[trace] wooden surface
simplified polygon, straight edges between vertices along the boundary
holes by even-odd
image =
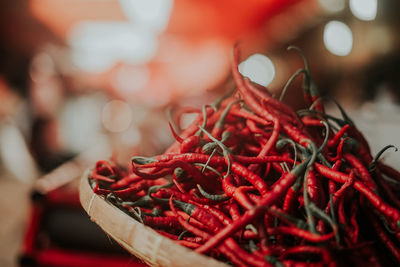
[[[150,228],[138,222],[107,202],[101,197],[93,193],[88,181],[87,173],[82,176],[79,189],[80,193],[80,200],[82,205],[92,220],[96,223],[110,236],[114,239],[122,246],[132,254],[141,259],[151,266],[172,266],[176,267],[191,266],[201,267],[204,266],[227,267],[228,265],[206,256],[198,254],[187,248],[179,245],[167,238],[160,235]]]

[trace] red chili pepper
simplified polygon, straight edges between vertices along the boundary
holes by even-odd
[[[246,119],[246,121],[251,121],[260,124],[264,126],[268,126],[272,125],[272,122],[266,120],[260,117],[255,114],[249,112],[243,109],[232,109],[231,112],[232,115],[242,118]]]
[[[180,245],[193,249],[197,248],[201,246],[201,244],[185,240],[176,240],[176,242]]]
[[[220,156],[213,156],[210,160],[210,156],[208,155],[196,153],[187,153],[183,154],[166,154],[162,155],[152,158],[143,158],[135,157],[131,160],[136,164],[141,164],[133,167],[147,168],[151,168],[156,167],[164,168],[171,167],[173,160],[179,161],[177,160],[183,161],[187,163],[201,163],[205,164],[208,160],[209,165],[216,166],[221,166],[225,163],[225,159]],[[278,156],[269,156],[251,157],[240,155],[232,155],[232,159],[240,163],[245,164],[257,164],[271,162],[286,162],[293,165],[294,160],[286,157]]]
[[[268,193],[268,189],[266,184],[262,178],[256,174],[250,171],[250,170],[239,163],[235,162],[233,162],[231,168],[232,172],[241,177],[246,179],[248,181],[259,191],[261,195],[264,195],[267,191]]]
[[[324,126],[321,119],[315,118],[312,117],[307,115],[308,116],[303,116],[301,119],[302,122],[305,126],[318,127]]]
[[[181,144],[181,148],[180,152],[182,153],[186,153],[191,152],[195,150],[196,146],[201,146],[202,140],[200,136],[194,135],[195,136],[191,136],[183,140],[183,141]]]
[[[244,80],[245,85],[248,89],[250,91],[259,98],[264,105],[271,105],[277,112],[276,116],[277,115],[279,115],[281,119],[286,116],[287,116],[287,118],[288,122],[293,123],[297,125],[301,125],[297,115],[295,113],[290,107],[281,102],[276,99],[273,98],[269,95],[261,91],[251,84],[250,80],[246,77]]]
[[[372,224],[378,236],[382,242],[389,250],[396,259],[399,263],[400,261],[400,251],[399,249],[394,243],[387,235],[384,231],[376,217],[371,215],[369,212],[366,212],[367,216],[368,216],[369,220]]]
[[[389,221],[395,224],[397,228],[400,228],[400,212],[387,204],[369,188],[361,182],[355,181],[353,184],[354,188],[366,197],[373,206],[378,210],[386,217],[390,220]],[[348,175],[332,170],[325,166],[317,163],[314,164],[317,171],[322,175],[337,182],[341,183],[345,183],[345,181],[349,179]]]
[[[178,220],[177,217],[173,216],[162,217],[144,216],[143,221],[144,224],[153,228],[160,229],[160,228],[173,229],[177,231],[182,231],[181,225]]]
[[[293,207],[295,203],[297,196],[298,190],[292,187],[290,187],[285,197],[283,205],[283,210],[288,213],[292,213]]]
[[[163,154],[152,158],[134,157],[132,159],[133,163],[142,165],[143,168],[147,168],[158,167],[165,168],[170,165],[169,161],[176,160],[180,160],[189,163],[204,163],[204,164],[208,161],[215,166],[217,164],[222,165],[225,161],[223,157],[213,157],[209,160],[210,156],[208,155],[197,153],[186,153],[182,154],[171,153],[167,154]]]
[[[243,207],[248,210],[252,209],[254,206],[255,200],[251,197],[256,195],[246,194],[247,192],[252,190],[254,189],[253,187],[241,186],[237,188],[233,194],[233,198]]]
[[[348,124],[346,124],[335,134],[333,138],[328,141],[327,146],[327,147],[332,148],[338,147],[337,146],[344,135],[349,128],[351,126]]]
[[[241,216],[241,215],[238,204],[233,200],[232,201],[232,202],[229,207],[229,213],[233,221],[234,221],[238,220]]]
[[[181,131],[180,136],[183,140],[184,139],[195,134],[198,129],[197,124],[198,124],[204,120],[202,119],[204,119],[202,114],[199,114],[195,120],[182,132]],[[166,150],[166,154],[175,152],[180,150],[179,149],[180,144],[179,142],[175,142]],[[210,108],[206,110],[206,115],[209,116],[214,113],[214,109]],[[209,123],[212,123],[213,121],[209,121]],[[216,119],[213,120],[215,121]]]
[[[286,172],[281,165],[275,162],[272,162],[272,166],[275,171],[282,175],[283,174]]]
[[[261,135],[266,138],[270,138],[271,134],[263,129],[259,128],[255,122],[251,120],[246,120],[246,125],[250,132],[254,133],[252,134],[257,134]]]
[[[100,188],[99,184],[97,182],[94,188],[93,187],[93,192],[96,194],[103,195],[103,196],[108,194],[112,191],[111,190],[105,189]]]
[[[214,217],[209,214],[200,208],[190,204],[177,202],[173,202],[170,198],[170,204],[172,211],[174,204],[178,204],[180,208],[184,209],[184,211],[194,217],[198,216],[199,220],[205,220],[204,223],[209,226],[212,231],[216,228],[219,222],[215,221]],[[232,238],[228,238],[224,243],[223,247],[227,247],[232,250],[236,252],[235,256],[253,266],[269,266],[269,265],[253,255],[249,254],[240,248]],[[178,217],[178,220],[184,227],[190,231],[195,233],[195,234],[200,236],[205,239],[210,239],[211,235],[200,230],[190,226],[187,222]],[[207,220],[211,219],[211,221]]]
[[[130,185],[131,184],[139,182],[142,180],[143,180],[143,178],[135,174],[131,174],[122,178],[115,182],[111,185],[111,189],[118,190],[116,189],[121,189]]]
[[[298,192],[299,192],[301,185],[301,179],[298,179],[293,186],[291,186],[286,194],[283,205],[283,211],[287,213],[291,213],[295,204]]]
[[[344,208],[344,199],[343,197],[338,200],[339,204],[338,202],[338,212],[339,222],[347,228],[347,221]]]
[[[210,194],[203,189],[202,188],[199,184],[197,186],[201,195],[208,199],[212,200],[213,201],[225,201],[229,199],[230,197],[226,194]]]
[[[302,229],[292,227],[278,226],[279,227],[271,228],[267,229],[269,235],[274,235],[278,234],[289,235],[303,239],[304,239],[310,242],[320,243],[321,242],[325,242],[329,240],[334,238],[335,234],[336,233],[332,232],[326,235],[318,235]]]
[[[291,260],[283,260],[281,261],[283,265],[283,266],[288,267],[323,267],[327,265],[325,263],[315,262],[303,262]],[[333,262],[332,264],[334,264]]]
[[[322,190],[321,185],[318,179],[314,170],[310,168],[308,172],[307,181],[307,192],[309,196],[311,201],[318,204],[319,205],[321,205],[321,199],[320,194]]]
[[[113,179],[101,174],[99,174],[97,168],[92,171],[91,178],[97,181],[101,181],[110,183],[114,183],[115,181],[115,179]],[[109,175],[111,175],[110,173]]]
[[[173,110],[170,110],[171,114],[170,112],[171,118],[172,120],[177,127],[180,128],[179,126],[181,125],[182,116],[186,114],[201,113],[201,110],[197,108],[189,106],[182,106],[177,108],[179,109],[172,113]],[[178,130],[180,130],[179,128]]]
[[[361,155],[366,164],[370,163],[372,160],[372,158],[369,145],[365,138],[363,134],[361,134],[359,130],[354,126],[356,125],[350,125],[350,126],[347,132],[350,137],[354,137],[360,144],[358,148],[359,153],[360,151],[360,157]]]
[[[394,180],[400,181],[400,172],[389,166],[384,163],[380,162],[378,162],[378,166],[379,170],[381,170],[383,174],[384,174],[391,178],[396,179]]]
[[[220,118],[218,120],[214,125],[211,135],[215,137],[216,139],[220,139],[223,131],[224,127],[225,120],[230,111],[233,106],[234,105],[239,103],[239,101],[233,101],[227,105],[221,114]]]
[[[137,175],[145,179],[150,180],[154,180],[165,177],[173,172],[174,168],[164,169],[160,171],[151,173],[147,172],[140,171],[135,165],[133,168],[133,172]]]
[[[344,159],[358,172],[359,176],[359,177],[372,191],[376,191],[377,190],[377,186],[376,184],[373,180],[368,170],[367,169],[359,159],[355,156],[349,153],[345,153],[343,156]]]
[[[262,214],[265,209],[265,207],[274,204],[287,190],[294,182],[299,175],[303,173],[308,163],[308,160],[302,163],[294,168],[290,173],[287,173],[278,180],[271,189],[268,194],[265,194],[263,198],[259,201],[255,207],[245,212],[243,216],[233,223],[223,229],[210,239],[204,244],[195,251],[203,253],[211,249],[219,244],[233,233],[240,229],[252,220]]]
[[[264,156],[268,154],[275,146],[278,139],[281,127],[280,124],[279,120],[275,120],[274,123],[274,128],[271,136],[266,144],[262,149],[258,155],[259,156]]]
[[[175,131],[171,123],[172,122],[169,122],[169,126],[170,130],[173,135],[173,136],[177,142],[182,143],[183,141],[183,140]]]
[[[113,191],[115,195],[123,199],[130,199],[130,197],[134,197],[136,196],[134,195],[143,190],[146,190],[149,186],[153,185],[152,184],[145,180],[143,180],[127,188]]]
[[[230,218],[218,209],[213,207],[209,205],[205,205],[197,204],[197,205],[211,213],[214,216],[224,225],[228,225],[232,222]],[[194,204],[193,201],[192,203]]]
[[[169,188],[163,188],[158,190],[158,191],[151,194],[153,198],[162,198],[164,199],[173,196],[178,199],[184,202],[195,201],[198,203],[203,204],[210,204],[213,202],[212,201],[206,198],[198,198],[186,193],[182,193],[176,190]]]
[[[273,121],[276,120],[275,116],[269,113],[264,109],[263,109],[261,105],[257,103],[256,99],[250,93],[245,85],[242,77],[238,70],[238,61],[239,53],[238,48],[234,49],[234,57],[232,65],[232,74],[238,89],[247,105],[248,104],[259,116],[269,121]]]
[[[192,204],[179,201],[174,201],[174,205],[178,206],[181,209],[190,216],[207,226],[212,232],[219,232],[217,231],[223,227],[223,226],[219,220],[213,215],[206,210],[198,206],[196,206]]]
[[[315,254],[320,255],[324,265],[328,266],[335,265],[335,263],[331,255],[327,249],[322,247],[309,246],[305,245],[300,245],[300,246],[289,248],[279,257],[282,259],[286,258],[288,255],[299,254],[299,253],[304,254],[304,253],[309,254]]]
[[[329,202],[328,203],[325,209],[325,213],[327,213],[328,214],[330,210],[330,206],[333,205],[335,207],[337,204],[338,200],[344,197],[344,193],[345,193],[347,189],[349,189],[352,185],[355,179],[354,177],[354,173],[352,171],[349,175],[349,179],[343,184],[341,188],[334,193],[332,195],[332,203],[331,201]]]
[[[145,165],[139,166],[134,166],[134,172],[138,175],[146,179],[157,179],[165,176],[172,173],[172,169],[181,168],[187,173],[187,177],[190,177],[195,183],[200,184],[206,189],[204,190],[210,190],[208,189],[214,185],[211,183],[210,178],[202,174],[200,170],[194,166],[184,161],[174,159],[164,164],[160,163],[153,165],[158,167],[162,165],[168,168],[154,174],[144,173],[137,168],[147,167]]]
[[[391,148],[394,148],[397,153],[398,149],[396,146],[392,145],[388,145],[383,148],[375,155],[373,159],[369,164],[368,169],[371,173],[376,169],[376,165],[379,159],[383,153],[387,150]]]
[[[341,161],[343,159],[343,155],[344,147],[346,141],[350,139],[347,138],[343,138],[340,142],[337,148],[337,155],[331,160],[334,161]]]
[[[330,180],[328,182],[329,191],[329,195],[331,195],[335,193],[337,189],[336,181]],[[335,161],[334,166],[333,164],[332,170],[337,171],[339,171],[342,164],[342,162],[339,158],[339,160]]]
[[[400,201],[392,190],[392,189],[383,178],[378,168],[374,171],[374,173],[377,178],[378,183],[388,197],[391,203],[397,207],[399,210],[400,208]]]
[[[320,95],[314,82],[311,76],[309,64],[307,59],[302,50],[295,46],[290,46],[289,45],[288,50],[295,50],[300,53],[300,54],[303,59],[305,67],[304,66],[305,72],[305,78],[303,86],[303,93],[306,104],[310,106],[314,106],[316,110],[322,113],[326,112],[325,111],[323,104],[321,100]]]
[[[351,223],[353,230],[353,232],[351,232],[350,237],[353,244],[357,244],[358,243],[359,231],[359,226],[357,221],[357,217],[358,205],[355,201],[351,203],[351,208],[350,213],[351,211],[350,222]]]

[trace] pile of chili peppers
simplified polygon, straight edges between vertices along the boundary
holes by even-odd
[[[288,81],[279,100],[271,96],[265,88],[254,84],[238,72],[239,50],[235,47],[233,55],[232,72],[236,85],[234,90],[215,103],[204,106],[202,110],[184,108],[175,116],[177,125],[184,112],[198,112],[197,118],[185,130],[178,132],[171,122],[171,130],[176,140],[164,154],[152,157],[133,157],[128,170],[106,161],[98,161],[91,174],[90,179],[94,192],[101,195],[135,219],[180,244],[235,266],[334,266],[338,265],[375,266],[396,265],[400,263],[400,173],[378,160],[382,153],[391,146],[387,146],[375,156],[371,155],[370,149],[366,140],[340,106],[342,118],[337,118],[325,113],[323,103],[310,74],[307,61],[297,47],[289,48],[299,51],[305,61],[305,67],[296,72]],[[294,79],[302,74],[304,99],[309,108],[295,112],[281,100]]]

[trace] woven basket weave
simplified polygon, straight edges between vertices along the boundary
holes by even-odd
[[[100,196],[94,194],[88,180],[88,171],[81,178],[79,189],[80,201],[83,207],[90,217],[90,219],[100,226],[103,230],[130,253],[145,262],[151,266],[168,266],[181,267],[188,266],[207,267],[211,266],[220,267],[227,267],[228,265],[206,256],[197,253],[185,247],[179,245],[173,241],[159,234],[150,228],[138,222],[117,208],[106,201]]]

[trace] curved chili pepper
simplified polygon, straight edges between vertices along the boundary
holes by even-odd
[[[268,234],[272,235],[281,234],[285,235],[289,235],[304,239],[308,241],[317,243],[324,242],[325,242],[333,238],[334,238],[335,234],[336,233],[332,232],[326,235],[321,235],[323,236],[302,229],[291,227],[279,226],[275,228],[271,228],[267,229],[268,233]]]
[[[391,148],[394,148],[396,153],[398,150],[398,148],[393,145],[387,145],[378,152],[375,156],[370,164],[369,163],[368,169],[371,173],[372,172],[375,170],[376,166],[376,164],[380,156],[387,150]]]
[[[314,82],[311,76],[309,64],[307,58],[304,53],[301,49],[293,45],[288,47],[288,50],[295,50],[300,54],[303,59],[305,67],[304,66],[305,72],[305,77],[303,85],[303,91],[305,102],[310,106],[314,104],[315,106],[315,110],[319,111],[323,113],[325,112],[325,110],[323,104],[320,100],[319,102],[320,96],[320,95]]]
[[[282,120],[284,116],[288,116],[288,121],[289,123],[293,123],[299,126],[301,124],[297,116],[293,110],[288,106],[281,102],[276,99],[273,98],[267,94],[258,89],[252,84],[248,78],[244,78],[244,84],[250,92],[251,92],[259,98],[264,105],[269,105],[273,107],[277,112],[276,116],[277,114]]]
[[[201,186],[202,185],[197,184],[197,187],[202,196],[213,201],[225,201],[231,198],[228,195],[224,194],[216,195],[218,194],[210,194],[204,190]]]
[[[204,220],[204,224],[208,225],[211,230],[215,229],[219,223],[214,219],[210,218],[215,218],[209,214],[210,213],[205,212],[200,208],[190,204],[180,202],[172,201],[171,197],[170,202],[171,209],[174,210],[173,206],[177,205],[181,208],[187,213],[194,217],[198,217],[198,219],[202,221]],[[224,241],[224,245],[225,245],[237,253],[235,256],[253,266],[268,266],[267,264],[258,258],[253,255],[247,253],[239,247],[235,241],[231,238]],[[189,224],[182,220],[178,217],[179,221],[184,227],[190,231],[192,231],[206,239],[210,239],[212,235],[205,233],[200,230],[190,226]],[[211,221],[206,221],[210,219]]]
[[[211,249],[219,244],[226,238],[236,231],[242,228],[252,220],[262,214],[266,206],[272,205],[276,201],[280,198],[293,183],[300,174],[303,173],[309,161],[305,159],[305,161],[297,166],[289,173],[287,173],[278,180],[271,189],[269,193],[264,195],[264,197],[259,201],[255,207],[248,211],[243,214],[243,216],[233,223],[227,226],[220,231],[195,251],[203,253]]]
[[[376,232],[378,236],[382,242],[389,250],[396,259],[399,263],[400,261],[400,251],[399,249],[392,241],[387,235],[384,231],[376,217],[372,216],[369,212],[366,213]]]
[[[353,182],[353,187],[367,198],[371,204],[381,212],[384,216],[388,218],[390,222],[395,223],[396,227],[400,229],[400,212],[387,204],[385,202],[363,183],[358,181]],[[348,180],[348,175],[332,170],[321,164],[315,163],[315,167],[318,172],[325,177],[326,177],[340,183],[345,183],[346,180]]]
[[[125,189],[115,190],[113,191],[115,195],[119,197],[125,199],[129,199],[130,197],[134,197],[136,196],[134,195],[143,190],[147,190],[148,187],[152,184],[145,180],[143,180]]]
[[[329,140],[327,145],[329,148],[333,148],[337,146],[339,143],[341,139],[347,131],[349,129],[350,125],[348,124],[346,124],[335,134],[333,138]]]
[[[143,180],[143,178],[135,174],[131,174],[122,178],[115,182],[111,185],[111,189],[118,190],[116,189],[121,189],[130,185],[131,184],[139,182],[142,180]]]
[[[184,139],[195,134],[198,129],[197,124],[203,121],[205,119],[204,118],[203,114],[199,114],[195,120],[184,130],[180,133],[180,137],[183,139]],[[166,154],[174,152],[179,151],[180,143],[178,142],[174,142],[165,152]],[[206,115],[209,116],[213,114],[214,112],[215,111],[211,108],[210,108],[206,110]],[[213,120],[207,122],[211,124],[211,123],[215,122],[216,118],[213,118]]]
[[[343,156],[344,159],[358,172],[359,176],[360,179],[373,191],[377,191],[377,186],[376,184],[373,180],[368,170],[367,169],[357,157],[349,153],[345,153]]]
[[[194,135],[184,139],[181,143],[180,153],[187,153],[192,151],[195,150],[196,146],[201,146],[202,142],[202,138],[200,136]]]
[[[329,201],[325,209],[325,213],[329,214],[328,213],[331,208],[332,204],[335,207],[337,204],[338,200],[342,199],[344,196],[345,191],[351,187],[355,179],[354,177],[354,173],[352,171],[349,175],[348,180],[343,184],[339,190],[338,190],[333,194],[332,195],[332,201]]]
[[[262,178],[256,174],[250,171],[250,170],[239,163],[235,162],[233,162],[231,168],[232,172],[237,175],[245,179],[251,183],[260,193],[262,195],[269,191],[266,184]]]
[[[351,203],[351,208],[350,213],[351,211],[350,222],[352,226],[353,230],[354,231],[350,234],[351,242],[352,240],[353,244],[357,244],[359,235],[359,226],[357,220],[357,214],[358,208],[357,201],[356,203],[355,201]]]
[[[160,228],[173,229],[177,231],[182,231],[181,225],[178,220],[177,217],[173,216],[162,217],[144,216],[143,218],[143,222],[144,224],[153,228],[160,229]]]
[[[211,132],[211,135],[217,139],[220,139],[224,128],[225,120],[230,111],[233,106],[234,105],[239,103],[240,101],[241,100],[237,100],[233,101],[226,106],[217,122],[215,123],[213,128]]]
[[[330,253],[326,248],[321,247],[309,246],[305,245],[302,245],[290,248],[289,248],[280,256],[280,260],[285,258],[289,255],[301,253],[303,254],[306,253],[312,254],[316,254],[320,255],[323,262],[327,266],[332,266],[330,265],[335,263],[334,262]]]

